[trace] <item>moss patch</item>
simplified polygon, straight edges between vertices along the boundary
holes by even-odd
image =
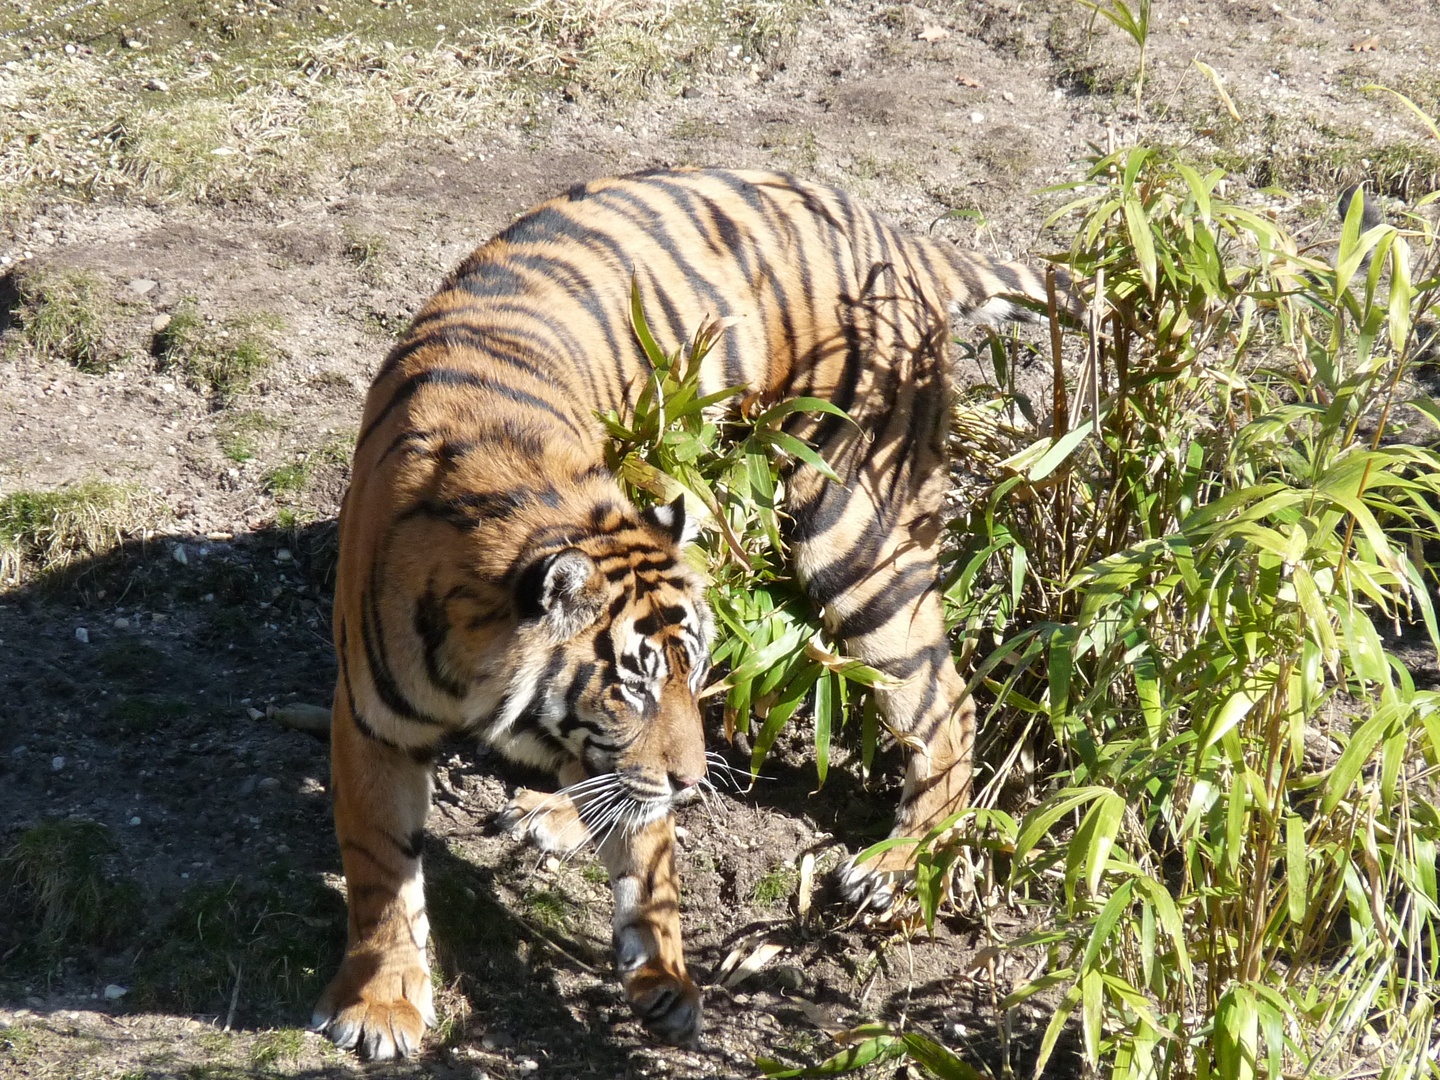
[[[104,282],[88,271],[44,271],[19,276],[19,322],[22,338],[41,361],[63,360],[88,373],[105,373],[119,357],[107,339],[107,331],[118,307]]]

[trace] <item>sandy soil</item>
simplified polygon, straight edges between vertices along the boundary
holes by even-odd
[[[0,597],[0,847],[47,816],[101,821],[119,843],[106,865],[113,880],[133,882],[133,915],[98,945],[46,953],[23,916],[0,931],[0,1074],[30,1077],[338,1076],[359,1066],[300,1028],[343,946],[344,922],[326,792],[326,745],[267,716],[276,705],[327,702],[333,683],[328,592],[346,438],[354,433],[365,388],[392,335],[460,256],[537,200],[588,177],[680,162],[780,168],[848,188],[906,227],[924,231],[953,208],[981,212],[933,226],[990,251],[1020,253],[1058,243],[1039,226],[1063,196],[1036,191],[1076,177],[1088,146],[1160,141],[1229,170],[1236,190],[1274,182],[1287,190],[1249,195],[1322,237],[1336,230],[1329,208],[1343,183],[1376,176],[1391,214],[1435,183],[1412,118],[1361,86],[1379,80],[1435,105],[1440,13],[1429,0],[1164,0],[1156,3],[1143,108],[1126,87],[1136,49],[1102,23],[1087,48],[1084,10],[1058,0],[965,0],[921,6],[843,0],[804,9],[797,33],[744,70],[703,70],[623,104],[560,86],[538,93],[530,123],[476,123],[444,140],[395,135],[363,166],[306,187],[231,199],[168,199],[143,191],[85,197],[46,187],[0,226],[0,300],[15,308],[27,274],[91,270],[112,300],[106,338],[123,360],[101,375],[35,357],[14,314],[0,313],[0,495],[98,478],[140,486],[165,512],[115,556],[79,565],[60,584],[21,580]],[[1045,1018],[1037,1007],[1004,1018],[995,1004],[1035,963],[1021,951],[987,967],[982,947],[1016,938],[1029,924],[1023,909],[968,901],[941,919],[934,937],[854,925],[821,885],[808,918],[796,914],[796,865],[811,852],[822,870],[886,831],[898,756],[869,791],[840,763],[819,795],[801,736],[774,756],[765,781],[682,814],[685,924],[693,966],[708,979],[731,950],[771,941],[784,951],[751,981],[709,991],[706,1042],[695,1052],[653,1046],[630,1018],[608,969],[608,896],[590,862],[549,863],[486,828],[514,787],[537,779],[461,745],[443,763],[425,852],[447,1024],[419,1060],[367,1073],[448,1077],[756,1076],[755,1054],[812,1062],[834,1051],[829,1032],[869,1019],[905,1020],[995,1073],[1029,1068]],[[255,386],[225,405],[150,360],[154,327],[189,297],[214,325],[260,310],[281,317],[277,358]],[[1229,119],[1193,56],[1221,71],[1241,119]],[[303,490],[267,492],[267,474],[305,461]],[[374,258],[357,264],[355,237],[383,237]],[[226,450],[246,415],[249,460]],[[30,51],[64,48],[63,31]],[[1063,1047],[1052,1070],[1075,1070]]]

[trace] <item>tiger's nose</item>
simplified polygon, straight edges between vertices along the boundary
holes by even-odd
[[[702,777],[685,775],[671,772],[669,778],[672,788],[678,792],[690,789],[700,783]]]

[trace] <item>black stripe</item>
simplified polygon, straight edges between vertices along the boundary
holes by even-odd
[[[855,611],[843,618],[836,629],[836,635],[843,639],[853,639],[872,633],[886,625],[906,608],[913,608],[924,595],[937,587],[936,566],[928,561],[910,566]]]
[[[347,652],[348,638],[346,622],[342,619],[340,629],[340,646],[337,652],[342,684],[345,691],[352,720],[363,737],[397,751],[402,749],[398,744],[379,735],[364,718],[358,709],[349,673]]]
[[[850,550],[841,554],[828,565],[809,576],[804,585],[807,594],[819,604],[827,604],[853,587],[866,577],[874,568],[876,559],[888,530],[877,529],[871,522],[871,529]]]
[[[414,620],[415,631],[422,641],[424,662],[427,674],[434,685],[452,698],[463,699],[467,690],[465,684],[456,681],[442,671],[439,655],[447,640],[450,630],[450,622],[445,604],[435,594],[432,581],[417,602]]]
[[[361,597],[361,619],[362,639],[370,669],[371,682],[382,702],[396,715],[408,720],[430,726],[442,726],[442,721],[422,713],[413,705],[401,690],[389,665],[382,624],[380,619],[376,597],[380,585],[378,579],[379,567],[378,562],[372,566],[369,587]]]
[[[499,395],[512,402],[543,411],[562,423],[583,441],[586,437],[572,418],[542,399],[489,377],[470,372],[446,368],[433,368],[406,379],[394,393],[381,411],[362,433],[357,441],[357,451],[392,412],[426,386],[460,386],[488,391]]]

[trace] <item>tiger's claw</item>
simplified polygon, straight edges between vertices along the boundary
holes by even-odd
[[[421,962],[378,961],[373,957],[355,954],[348,958],[320,999],[312,1017],[312,1028],[331,1039],[340,1049],[357,1049],[363,1057],[376,1062],[411,1056],[419,1049],[426,1028],[436,1024],[429,974]]]

